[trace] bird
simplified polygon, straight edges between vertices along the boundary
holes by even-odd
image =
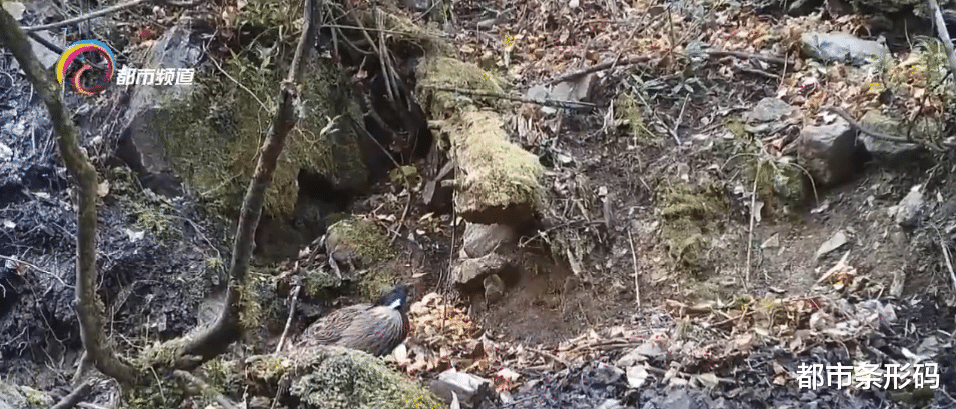
[[[407,311],[408,288],[404,285],[397,285],[391,291],[380,298],[376,304],[359,304],[336,310],[312,324],[302,334],[300,345],[335,345],[366,352],[375,356],[383,356],[390,353],[405,340],[409,332],[409,323]]]

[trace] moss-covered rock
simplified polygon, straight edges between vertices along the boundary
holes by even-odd
[[[167,167],[193,192],[208,203],[216,213],[234,216],[237,212],[257,163],[259,149],[271,128],[281,80],[287,75],[287,66],[279,62],[291,59],[301,27],[293,16],[301,16],[301,2],[283,0],[275,2],[253,3],[244,8],[236,23],[248,31],[264,31],[245,50],[238,50],[219,68],[207,63],[197,69],[194,82],[190,86],[166,87],[146,87],[134,91],[130,123],[126,131],[133,146],[130,155],[147,172],[162,172]],[[272,217],[288,216],[294,210],[299,191],[298,180],[300,172],[325,176],[338,188],[364,190],[368,175],[360,141],[366,136],[358,131],[364,121],[343,74],[325,60],[313,56],[306,68],[307,75],[303,79],[299,122],[290,132],[266,196],[263,213]],[[178,53],[188,54],[188,49],[180,44],[188,40],[176,30],[170,30],[171,35],[162,37],[145,58],[147,66],[169,63],[161,60],[167,43],[174,43]],[[276,26],[287,31],[289,35],[277,35]]]
[[[784,161],[774,162],[766,160],[756,163],[754,169],[757,180],[757,195],[767,205],[766,209],[770,212],[788,214],[805,206],[813,190],[809,179],[802,170],[795,165]]]
[[[300,409],[437,409],[442,408],[437,397],[420,385],[388,368],[383,361],[364,352],[335,347],[316,347],[305,350],[291,351],[289,356],[252,357],[248,372],[264,383],[273,383],[285,375],[292,379],[289,394],[301,400]]]
[[[157,123],[157,127],[165,128],[165,144],[172,166],[188,185],[223,212],[234,212],[238,210],[248,182],[256,168],[258,150],[271,125],[274,95],[281,78],[281,73],[253,70],[249,62],[239,57],[226,63],[226,71],[247,89],[220,78],[204,78],[199,81],[200,91],[187,103],[174,107],[174,117],[187,119],[180,121]],[[361,189],[367,178],[356,134],[350,124],[361,123],[357,107],[347,99],[348,91],[339,85],[337,73],[326,65],[313,61],[307,70],[316,74],[305,77],[303,88],[304,106],[299,124],[291,131],[267,192],[264,208],[265,214],[275,217],[292,214],[298,195],[298,176],[301,171],[329,176],[339,186]],[[330,116],[336,117],[333,135],[320,135],[320,130],[328,125]]]
[[[351,217],[335,223],[329,227],[326,240],[326,248],[329,255],[333,257],[339,262],[359,263],[364,266],[386,259],[394,254],[382,229],[372,221],[361,217]]]
[[[0,382],[0,409],[40,408],[45,407],[50,407],[54,403],[53,399],[46,394],[35,389],[25,386],[7,384]]]

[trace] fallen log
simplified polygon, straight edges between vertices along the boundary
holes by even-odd
[[[500,87],[491,75],[474,65],[443,57],[426,58],[416,71],[418,101],[425,101],[431,118],[440,120],[440,132],[448,137],[450,144],[449,153],[458,167],[454,179],[443,183],[453,186],[456,192],[454,203],[457,214],[471,223],[519,225],[535,218],[541,209],[544,194],[540,181],[544,174],[544,169],[537,157],[509,140],[503,121],[498,113],[489,109],[479,109],[468,96],[446,90],[452,88],[482,89],[501,93]]]

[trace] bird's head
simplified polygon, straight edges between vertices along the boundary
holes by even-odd
[[[406,306],[408,294],[408,288],[403,285],[398,285],[380,299],[378,305],[397,310],[404,310]]]

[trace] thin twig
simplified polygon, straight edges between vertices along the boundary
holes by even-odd
[[[841,258],[838,262],[816,281],[817,285],[827,280],[827,279],[847,265],[846,262],[850,253],[849,249]]]
[[[787,59],[777,56],[769,56],[744,52],[734,51],[730,51],[710,50],[704,52],[710,56],[716,57],[730,56],[747,59],[754,59],[777,64],[784,65],[787,63]]]
[[[534,348],[528,347],[527,349],[544,357],[548,358],[557,362],[561,364],[566,368],[571,368],[571,364],[567,361],[561,358],[556,355],[546,351]]]
[[[547,82],[546,85],[551,85],[570,80],[595,72],[613,68],[643,63],[650,61],[652,57],[646,56],[640,56],[631,58],[621,61],[617,59],[580,70],[570,74],[555,78]],[[770,56],[734,51],[726,51],[712,50],[703,52],[710,56],[717,57],[728,56],[732,56],[740,58],[754,59],[783,65],[787,63],[787,59],[776,56]]]
[[[72,117],[60,95],[62,88],[39,61],[33,51],[26,35],[12,16],[4,10],[0,12],[0,41],[12,53],[50,114],[61,158],[77,186],[76,279],[75,298],[81,338],[84,349],[89,352],[97,369],[104,374],[112,377],[121,383],[132,383],[139,374],[126,360],[118,355],[104,332],[105,318],[96,289],[98,272],[96,268],[96,235],[97,226],[96,201],[97,173],[85,151],[80,148],[79,131],[72,121]]]
[[[422,84],[423,87],[429,88],[441,91],[452,92],[481,97],[489,97],[509,100],[567,109],[592,109],[597,107],[597,105],[590,103],[575,101],[544,99],[534,99],[503,94],[466,89],[435,86],[434,85]]]
[[[218,62],[213,58],[209,59],[219,71],[227,78],[247,93],[254,99],[259,103],[261,109],[266,112],[273,113],[269,108],[254,92],[234,78],[230,74],[224,70]]]
[[[412,199],[412,194],[411,187],[408,183],[407,176],[406,179],[406,190],[408,195],[406,203],[402,214],[396,229],[390,240],[389,244],[390,246],[394,244],[395,240],[399,237],[401,228],[404,226],[404,223],[411,205]],[[404,177],[404,172],[402,172],[402,173]]]
[[[108,409],[106,407],[94,404],[83,402],[79,402],[76,406],[83,409]]]
[[[682,123],[682,118],[686,108],[686,106],[689,100],[690,94],[686,94],[685,98],[680,111],[673,127],[672,135],[678,135],[677,132],[681,123]]]
[[[759,179],[759,173],[762,166],[762,163],[758,160],[757,168],[755,173],[753,186],[751,194],[750,219],[747,247],[746,267],[745,278],[745,285],[749,285],[750,281],[750,276],[752,268],[752,256],[753,238],[755,221],[756,217],[755,213],[756,209],[756,194],[757,182]]]
[[[928,4],[934,15],[937,32],[943,44],[949,63],[951,72],[956,75],[956,52],[954,49],[951,38],[949,36],[947,26],[943,18],[938,2],[935,0],[927,0]]]
[[[551,85],[570,80],[595,72],[600,71],[614,67],[620,67],[647,62],[651,60],[651,57],[647,56],[640,56],[627,59],[619,62],[617,59],[580,70],[570,74],[555,78],[547,82],[546,85]]]
[[[92,365],[92,361],[87,351],[84,351],[79,362],[77,369],[70,383],[75,386],[79,384],[83,377]]]
[[[867,134],[875,138],[897,143],[912,144],[918,144],[918,142],[904,138],[889,135],[870,130],[865,127],[861,124],[846,111],[839,107],[830,105],[822,108],[821,110],[829,111],[834,113],[846,120],[851,126],[860,132]]]
[[[44,274],[49,275],[55,278],[63,285],[68,288],[72,289],[75,287],[66,283],[57,275],[53,273],[43,269],[31,263],[21,260],[7,256],[0,255],[0,259],[7,260],[16,263],[22,264],[26,266],[31,268],[36,271]]]
[[[939,242],[943,255],[945,263],[950,275],[951,281],[954,287],[954,290],[956,290],[956,275],[950,255],[948,247],[943,240],[942,235],[939,235]]]
[[[301,290],[301,285],[296,285],[293,291],[293,295],[290,304],[290,311],[283,331],[279,341],[277,345],[275,353],[278,354],[281,352],[284,342],[285,341],[292,322],[298,297]]]
[[[67,26],[105,15],[151,1],[152,0],[136,0],[129,2],[120,4],[102,9],[91,13],[54,23],[36,26],[23,27],[24,32],[33,32],[43,30],[47,30]]]
[[[635,93],[640,98],[642,102],[652,113],[659,123],[673,138],[678,147],[681,147],[681,142],[677,133],[672,130],[661,117],[653,107],[649,104],[641,93]]]
[[[736,67],[736,69],[743,72],[761,76],[771,79],[775,80],[779,80],[782,78],[779,76],[762,70],[743,67]]]
[[[632,234],[630,228],[627,228],[628,236],[631,252],[633,264],[634,276],[634,283],[636,295],[636,303],[638,307],[641,307],[641,301],[639,279],[639,272],[637,258],[633,239]]]

